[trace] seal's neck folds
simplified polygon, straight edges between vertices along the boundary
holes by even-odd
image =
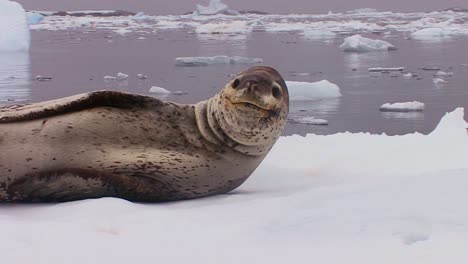
[[[208,142],[218,145],[224,145],[244,154],[248,155],[257,156],[266,155],[272,146],[274,142],[266,145],[245,145],[233,139],[237,137],[232,135],[233,131],[228,129],[223,129],[220,124],[220,119],[225,117],[221,114],[216,114],[223,110],[218,108],[220,99],[219,94],[208,100],[200,102],[195,105],[195,111],[196,121],[200,132]]]

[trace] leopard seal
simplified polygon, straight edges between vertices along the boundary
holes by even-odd
[[[287,87],[281,75],[273,68],[258,66],[247,69],[228,82],[224,88],[210,99],[193,104],[177,104],[146,96],[112,91],[97,91],[39,103],[7,106],[0,109],[0,202],[61,202],[100,197],[117,197],[136,202],[158,202],[191,199],[229,192],[242,184],[259,165],[280,135],[285,125],[289,107],[289,97]]]

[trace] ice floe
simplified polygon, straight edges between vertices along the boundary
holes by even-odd
[[[292,122],[304,124],[311,125],[328,125],[328,120],[315,118],[316,117],[306,116],[299,116],[297,117],[291,117],[290,119]]]
[[[280,137],[274,147],[248,181],[231,194],[174,203],[147,204],[133,203],[121,199],[105,198],[58,204],[2,205],[0,221],[2,261],[6,263],[31,263],[31,259],[39,263],[85,263],[94,262],[119,264],[157,259],[161,262],[218,264],[222,259],[226,263],[278,263],[310,263],[311,259],[319,263],[421,263],[422,258],[424,263],[463,263],[467,256],[466,245],[468,234],[466,204],[468,200],[468,165],[466,161],[468,146],[467,125],[463,118],[463,109],[459,109],[443,117],[436,129],[429,135],[415,133],[399,136],[377,135],[365,133],[341,133],[327,136],[311,134]]]
[[[380,107],[380,111],[385,112],[406,112],[419,111],[423,111],[425,107],[425,104],[421,102],[417,101],[414,101],[410,102],[406,102],[388,103],[384,104]]]
[[[220,56],[204,57],[179,57],[175,59],[175,66],[205,66],[215,64],[250,64],[261,63],[264,61],[260,58],[250,58],[238,56],[232,56],[218,55]]]
[[[341,97],[341,94],[339,86],[326,80],[315,82],[288,81],[286,82],[289,92],[289,96],[291,101],[304,101],[322,99],[334,98]]]
[[[88,11],[79,13],[73,12],[41,12],[47,16],[39,23],[30,27],[34,30],[64,30],[73,29],[85,32],[92,30],[108,30],[115,31],[123,28],[135,32],[150,34],[154,34],[160,29],[185,29],[190,32],[197,31],[202,34],[223,33],[247,34],[255,30],[273,32],[296,32],[307,37],[307,31],[310,31],[309,38],[316,38],[333,37],[330,32],[338,34],[366,34],[390,32],[395,36],[406,36],[421,29],[432,28],[442,28],[452,35],[468,35],[468,28],[463,24],[466,14],[449,11],[426,13],[363,12],[351,13],[309,14],[273,14],[269,15],[245,13],[234,16],[220,14],[205,16],[191,14],[187,15],[161,15],[157,16],[148,14],[117,11],[98,11],[94,12]]]
[[[447,81],[441,78],[433,78],[433,83],[436,85],[441,85],[447,83]]]
[[[344,39],[344,43],[340,45],[340,49],[347,52],[358,52],[379,51],[383,51],[396,50],[395,46],[385,41],[381,40],[372,39],[363,37],[361,35],[357,34]]]
[[[439,71],[441,70],[437,71],[438,72],[434,73],[434,76],[445,77],[449,77],[453,76],[454,73],[452,72]]]
[[[30,35],[28,23],[26,13],[22,6],[19,3],[6,0],[0,0],[0,52],[24,52],[29,50],[30,42]]]
[[[445,38],[453,36],[451,30],[442,28],[425,28],[416,31],[412,33],[411,34],[410,36],[414,39],[422,40],[438,38]]]
[[[161,94],[169,94],[172,93],[168,90],[164,88],[156,86],[152,86],[149,90],[150,93]]]
[[[124,80],[128,79],[129,75],[121,72],[119,72],[116,76],[117,81],[124,81]]]
[[[231,22],[210,23],[199,25],[194,31],[198,34],[242,34],[249,33],[251,30],[251,26],[246,23],[248,22],[242,21],[235,21]]]

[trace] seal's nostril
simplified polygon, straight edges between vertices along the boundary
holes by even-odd
[[[279,89],[280,88],[274,87],[272,89],[272,94],[274,97],[278,99],[280,97],[281,93]]]
[[[232,84],[232,88],[237,89],[237,88],[240,83],[239,79],[235,79]]]

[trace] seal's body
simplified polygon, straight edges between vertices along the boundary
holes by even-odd
[[[269,67],[254,67],[242,73],[235,79],[229,82],[221,92],[210,99],[193,105],[182,105],[163,101],[150,97],[107,91],[94,92],[37,104],[7,107],[0,110],[0,201],[53,202],[112,196],[134,201],[151,202],[188,199],[229,192],[244,182],[258,166],[279,136],[284,126],[288,109],[287,87],[279,74]]]

